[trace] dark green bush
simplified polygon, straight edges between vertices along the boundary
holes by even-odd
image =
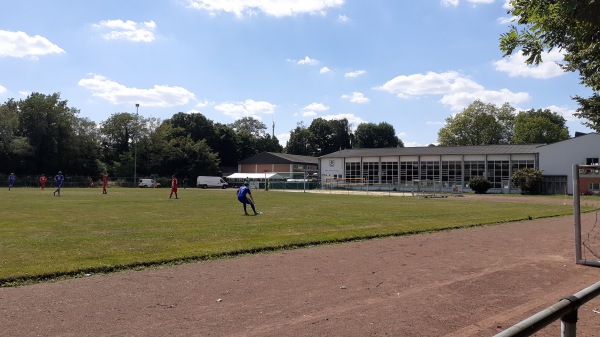
[[[492,186],[489,180],[485,178],[480,176],[472,177],[468,184],[470,189],[474,191],[477,194],[485,194],[491,187]]]
[[[512,177],[512,181],[515,186],[521,189],[522,194],[539,194],[542,181],[542,173],[539,169],[529,168],[522,168],[514,173]]]

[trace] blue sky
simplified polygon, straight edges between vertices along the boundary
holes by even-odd
[[[117,112],[136,112],[135,104],[140,103],[139,114],[164,120],[179,112],[199,112],[215,122],[229,123],[246,116],[257,118],[271,128],[275,123],[275,134],[284,146],[291,131],[302,121],[307,127],[314,118],[337,119],[346,117],[355,128],[362,122],[389,122],[406,146],[426,146],[437,141],[437,133],[448,117],[461,111],[476,99],[498,105],[507,102],[519,110],[548,108],[564,116],[572,136],[576,131],[591,132],[571,115],[577,107],[571,96],[590,94],[590,90],[580,85],[577,74],[562,72],[556,64],[563,58],[558,50],[544,56],[545,63],[538,67],[526,67],[519,54],[503,59],[498,47],[499,34],[507,31],[511,18],[506,15],[506,0],[155,0],[97,0],[75,1],[20,0],[5,1],[0,12],[0,101],[25,98],[32,92],[51,94],[57,92],[84,116],[99,123]]]

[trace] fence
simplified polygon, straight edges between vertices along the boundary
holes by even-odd
[[[92,186],[90,179],[93,179],[93,187],[102,186],[102,177],[65,176],[65,180],[63,182],[63,187],[74,187],[83,188]],[[39,176],[33,176],[17,176],[13,187],[18,188],[40,188],[39,180]],[[111,187],[133,187],[138,185],[134,183],[133,177],[113,177],[109,176],[108,185]],[[0,175],[0,187],[8,187],[8,175]],[[49,188],[55,186],[54,175],[48,175],[46,184],[45,186]],[[170,178],[154,178],[163,186],[170,186]],[[146,177],[137,177],[141,179]]]
[[[545,309],[534,315],[524,320],[494,336],[497,337],[523,337],[530,336],[557,320],[561,318],[561,337],[576,337],[576,333],[577,313],[580,306],[600,295],[600,281],[575,294],[564,298],[554,305]]]

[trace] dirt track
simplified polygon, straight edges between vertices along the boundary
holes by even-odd
[[[428,234],[366,241],[197,263],[151,270],[125,272],[0,290],[0,335],[5,336],[420,336],[492,336],[515,323],[600,280],[600,268],[581,266],[574,264],[573,218],[571,216]],[[579,309],[578,337],[600,336],[600,299],[596,299]],[[560,326],[556,323],[535,336],[560,336]],[[592,223],[595,212],[583,216],[585,223]]]

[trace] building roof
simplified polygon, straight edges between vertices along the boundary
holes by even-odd
[[[419,147],[378,148],[348,149],[335,152],[319,157],[322,158],[358,157],[381,156],[396,156],[419,155],[458,155],[481,154],[524,154],[539,153],[538,148],[546,144],[529,144],[515,145],[512,144],[508,145],[493,145],[471,146],[441,146]]]
[[[271,152],[263,152],[240,161],[239,164],[243,165],[248,164],[290,164],[294,163],[305,164],[311,164],[318,165],[318,158],[316,157],[296,155],[279,153]]]

